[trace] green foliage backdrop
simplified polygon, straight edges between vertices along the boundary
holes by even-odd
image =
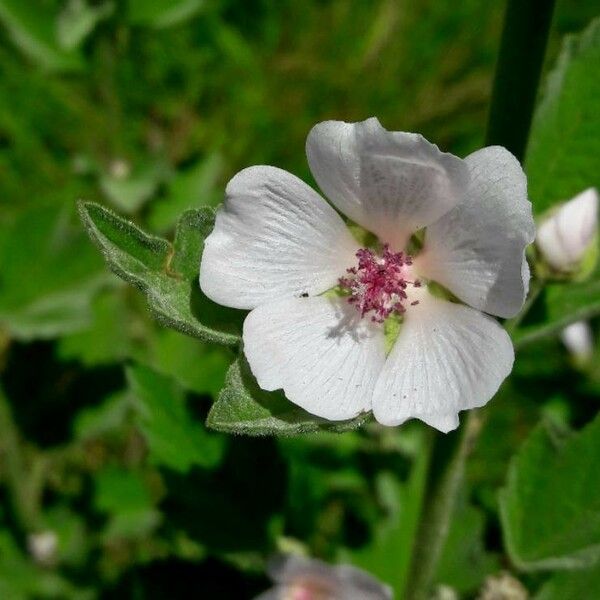
[[[345,561],[366,569],[391,585],[402,599],[427,478],[430,432],[416,423],[389,430],[362,419],[333,426],[291,405],[282,395],[259,390],[238,350],[243,313],[218,308],[202,295],[197,283],[199,257],[227,181],[241,167],[271,163],[311,181],[303,150],[306,133],[318,121],[330,118],[357,121],[376,114],[388,129],[417,131],[461,157],[481,147],[502,21],[502,4],[475,0],[452,3],[430,1],[260,0],[0,0],[0,599],[179,598],[250,598],[269,587],[264,561],[275,551],[299,550],[332,562]],[[585,283],[548,285],[512,333],[518,352],[514,375],[486,410],[485,426],[472,456],[435,577],[436,590],[445,585],[460,598],[477,598],[488,577],[507,569],[539,600],[600,598],[600,492],[596,476],[600,465],[600,346],[586,365],[576,364],[555,337],[561,327],[578,318],[590,318],[597,337],[600,306],[600,265]],[[537,110],[525,162],[531,198],[537,215],[599,181],[600,30],[595,1],[558,2]]]

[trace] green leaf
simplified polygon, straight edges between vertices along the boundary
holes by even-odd
[[[535,595],[534,600],[583,600],[596,598],[600,592],[600,565],[592,569],[578,570],[571,572],[565,572],[556,574],[545,584],[537,595]]]
[[[600,19],[596,19],[581,34],[567,36],[556,67],[549,75],[545,92],[534,118],[525,165],[529,183],[529,194],[538,215],[549,209],[558,202],[567,200],[591,186],[600,187],[600,169],[597,164],[600,153],[600,112],[597,107],[600,93]],[[554,283],[547,286],[539,303],[543,312],[542,316],[533,323],[525,324],[515,332],[513,338],[516,345],[522,345],[548,335],[553,335],[572,322],[592,317],[600,313],[600,263],[587,281],[576,283]]]
[[[500,493],[501,517],[506,547],[514,564],[524,570],[581,568],[593,565],[600,557],[600,481],[597,476],[600,471],[600,414],[580,432],[566,436],[558,434],[546,424],[537,427],[511,462],[506,486]]]
[[[178,173],[169,183],[166,196],[153,202],[150,209],[148,222],[156,230],[166,230],[174,225],[179,215],[186,210],[203,206],[216,206],[222,199],[222,189],[217,189],[217,183],[224,167],[224,161],[220,154],[213,153],[186,170]]]
[[[600,170],[597,165],[600,152],[600,114],[598,110],[600,91],[600,19],[595,19],[581,34],[566,36],[555,68],[549,75],[543,96],[535,114],[527,150],[525,166],[529,182],[529,193],[536,213],[540,214],[560,201],[568,200],[590,186],[600,187]]]
[[[102,269],[101,263],[79,228],[74,227],[72,209],[67,206],[42,206],[23,211],[10,221],[2,223],[0,229],[0,322],[13,337],[24,340],[53,337],[83,329],[91,322],[91,300],[100,288],[110,280]]]
[[[25,54],[44,68],[51,71],[69,71],[78,70],[84,65],[81,55],[75,51],[61,47],[58,42],[55,35],[55,13],[36,0],[0,0],[0,21],[4,24],[16,46]]]
[[[29,600],[33,598],[63,598],[67,600],[92,600],[95,596],[93,590],[77,588],[65,578],[61,577],[55,570],[37,566],[30,559],[22,553],[17,543],[11,536],[8,530],[4,528],[0,531],[0,597],[7,600]]]
[[[226,373],[232,360],[231,350],[202,342],[169,329],[162,329],[153,335],[151,341],[151,358],[147,361],[149,365],[162,374],[175,378],[179,384],[187,390],[200,394],[208,394],[216,398],[224,383]]]
[[[287,400],[281,391],[267,392],[259,388],[244,358],[240,357],[231,366],[227,374],[225,385],[209,413],[206,423],[210,428],[228,433],[246,434],[255,436],[274,435],[294,435],[325,430],[343,432],[358,428],[369,419],[369,415],[363,415],[351,420],[339,422],[333,422],[314,416]]]
[[[94,366],[118,362],[130,356],[132,343],[131,336],[132,323],[136,324],[135,319],[128,310],[118,289],[108,289],[97,295],[92,304],[92,322],[86,329],[70,334],[64,335],[58,342],[58,354],[62,360],[79,360],[86,366]],[[121,287],[126,287],[123,283],[117,280]]]
[[[212,229],[214,222],[214,210],[206,208],[189,211],[183,214],[178,224],[174,243],[145,233],[134,224],[118,216],[111,211],[95,203],[83,202],[79,204],[80,214],[90,236],[102,252],[110,268],[118,275],[145,293],[151,310],[156,319],[164,325],[203,340],[233,346],[240,342],[243,312],[222,307],[209,300],[200,290],[198,280],[199,264],[205,238]]]
[[[186,406],[186,399],[183,390],[171,379],[143,366],[128,367],[126,372],[130,388],[138,401],[139,421],[150,451],[151,459],[157,464],[184,473],[194,466],[213,468],[221,462],[225,448],[226,438],[207,432],[203,424],[193,419]]]
[[[485,519],[481,510],[464,502],[458,504],[454,513],[446,542],[438,566],[436,578],[438,583],[448,585],[452,588],[464,594],[470,593],[479,588],[485,577],[498,569],[498,562],[495,556],[486,552],[484,544],[484,531]]]
[[[162,515],[155,507],[149,488],[143,477],[143,473],[109,465],[95,475],[95,506],[99,511],[107,513],[110,517],[104,532],[105,539],[139,537],[148,534],[161,522]]]
[[[121,391],[107,397],[100,405],[86,408],[82,410],[76,415],[73,426],[73,431],[76,438],[82,440],[105,436],[119,429],[126,421],[128,416],[132,411],[132,404],[127,393]]]
[[[109,171],[100,175],[99,184],[105,196],[114,207],[125,214],[132,215],[139,211],[142,207],[157,191],[166,174],[166,166],[159,164],[151,164],[140,167],[132,173],[128,172],[130,167],[125,163],[114,168],[114,172]]]
[[[71,50],[77,48],[102,20],[106,19],[113,13],[115,6],[113,2],[107,1],[96,6],[88,4],[86,0],[69,0],[57,18],[56,31],[58,41],[64,50]]]
[[[129,21],[134,24],[145,25],[157,28],[166,28],[184,22],[194,16],[203,6],[206,0],[169,0],[169,3],[162,0],[128,0],[128,9]]]

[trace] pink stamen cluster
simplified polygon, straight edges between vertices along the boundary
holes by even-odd
[[[348,301],[358,309],[362,317],[372,312],[371,321],[382,323],[391,314],[402,315],[406,310],[404,303],[408,298],[406,290],[409,284],[419,288],[421,284],[418,280],[411,281],[407,279],[408,268],[412,263],[412,257],[401,252],[394,252],[390,250],[389,245],[385,243],[381,256],[376,255],[371,249],[361,249],[357,251],[358,266],[347,269],[348,276],[339,278],[339,284],[342,289],[349,293]],[[418,304],[418,301],[410,303]]]

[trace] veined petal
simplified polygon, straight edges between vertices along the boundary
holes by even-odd
[[[423,253],[415,259],[415,268],[420,275],[441,283],[460,299],[477,309],[502,317],[512,317],[521,309],[528,290],[529,270],[525,257],[525,247],[534,240],[535,228],[527,195],[526,177],[517,159],[504,148],[496,146],[482,149],[468,156],[465,161],[470,171],[470,183],[465,200],[427,229]]]
[[[300,179],[282,169],[266,166],[255,166],[241,171],[228,183],[224,205],[218,211],[213,232],[206,239],[200,270],[200,287],[209,298],[220,304],[236,308],[251,309],[263,303],[286,297],[319,294],[334,286],[347,267],[355,262],[355,253],[358,246],[341,218],[329,204]]]
[[[244,323],[243,333],[244,351],[251,369],[261,388],[270,391],[282,389],[289,400],[313,414],[331,420],[346,420],[371,409],[371,399],[377,377],[385,360],[384,337],[382,328],[359,316],[358,312],[343,298],[312,297],[287,299],[259,306],[248,315]]]
[[[355,124],[329,120],[316,125],[309,134],[307,141],[307,156],[312,173],[321,189],[339,210],[356,222],[379,236],[382,241],[390,243],[396,250],[401,250],[412,233],[433,222],[453,208],[463,197],[468,179],[468,170],[461,159],[441,151],[418,134],[386,131],[375,117]]]
[[[458,411],[482,406],[490,400],[511,370],[514,359],[514,351],[509,337],[503,328],[492,318],[471,308],[436,298],[424,290],[420,295],[419,304],[408,309],[398,338],[383,367],[373,395],[373,413],[379,422],[386,425],[398,425],[411,418],[417,418],[444,432],[454,429],[458,424]]]

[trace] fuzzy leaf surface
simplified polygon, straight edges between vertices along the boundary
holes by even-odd
[[[523,570],[583,568],[594,564],[600,557],[600,481],[597,475],[600,470],[600,415],[580,432],[566,435],[557,433],[548,425],[542,424],[535,429],[510,464],[507,484],[500,494],[500,505],[505,544],[513,563]]]
[[[560,202],[568,200],[589,187],[600,188],[600,171],[598,160],[600,153],[600,112],[598,108],[600,87],[600,19],[595,19],[582,33],[566,37],[556,65],[548,76],[545,92],[535,114],[525,164],[528,180],[529,194],[536,214],[540,215]],[[600,264],[586,281],[578,283],[552,283],[547,285],[538,303],[538,319],[524,323],[515,333],[513,338],[517,346],[557,333],[568,324],[581,319],[588,319],[600,313]]]
[[[286,399],[281,391],[267,392],[259,388],[244,358],[238,358],[229,368],[224,387],[209,413],[206,426],[219,431],[257,436],[278,435],[295,435],[326,430],[340,432],[356,429],[369,419],[369,415],[363,415],[351,420],[340,422],[331,422],[313,415],[298,407]]]
[[[240,340],[242,312],[222,307],[209,300],[200,290],[198,280],[199,264],[205,238],[212,229],[214,222],[214,211],[208,207],[185,212],[179,220],[173,244],[162,238],[147,234],[131,222],[120,217],[109,210],[95,203],[79,203],[80,214],[91,238],[101,251],[110,269],[123,279],[140,289],[146,296],[151,312],[161,324],[206,341],[235,346]]]

